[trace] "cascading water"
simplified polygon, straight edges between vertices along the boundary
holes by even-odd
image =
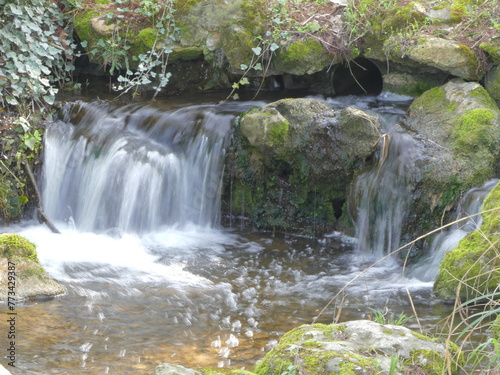
[[[423,281],[433,282],[438,273],[440,264],[446,253],[456,247],[463,238],[469,233],[479,228],[482,222],[482,216],[477,214],[481,212],[484,200],[499,181],[497,178],[486,182],[482,187],[470,189],[462,198],[457,209],[458,215],[457,219],[466,219],[439,233],[434,238],[427,257],[411,268],[408,273],[408,277],[413,277]]]
[[[370,171],[362,175],[357,179],[354,189],[354,194],[359,197],[359,205],[357,209],[356,234],[358,241],[356,248],[358,253],[369,259],[379,259],[393,251],[399,247],[402,231],[402,225],[408,212],[408,208],[412,198],[411,189],[413,176],[410,172],[411,160],[416,150],[416,143],[408,134],[394,132],[381,138],[381,149],[377,165]]]
[[[45,139],[45,149],[43,199],[47,215],[55,221],[73,221],[79,231],[105,231],[110,230],[128,233],[145,233],[167,226],[181,227],[189,224],[211,227],[218,223],[220,206],[220,193],[224,159],[225,143],[233,115],[221,113],[217,114],[208,106],[197,106],[165,112],[151,106],[137,105],[115,108],[106,103],[88,103],[80,102],[65,107],[64,121],[57,121],[48,128]],[[75,126],[67,125],[72,121]]]

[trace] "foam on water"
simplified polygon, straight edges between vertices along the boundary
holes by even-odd
[[[36,226],[21,229],[17,232],[36,244],[40,262],[53,277],[61,281],[72,283],[103,281],[124,285],[147,282],[164,283],[172,287],[210,287],[214,284],[209,280],[185,270],[186,260],[202,250],[205,257],[216,259],[217,252],[223,249],[222,243],[232,242],[231,237],[220,231],[206,228],[195,228],[178,230],[170,228],[167,232],[154,233],[144,238],[131,234],[124,234],[118,237],[87,232],[81,232],[58,223],[62,234],[54,234],[44,227]],[[168,263],[159,261],[162,257],[174,259]]]

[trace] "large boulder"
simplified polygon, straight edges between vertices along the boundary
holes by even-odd
[[[51,297],[65,293],[64,288],[50,277],[38,261],[35,245],[26,239],[18,235],[12,234],[1,234],[0,239],[0,301],[7,301],[10,291],[17,301],[27,299],[46,298]]]
[[[412,61],[435,68],[458,77],[469,80],[480,80],[484,75],[484,70],[481,65],[481,61],[469,47],[442,38],[432,37],[421,37],[416,41],[414,46],[407,52],[406,57]]]
[[[233,214],[249,216],[258,228],[287,230],[294,229],[304,234],[315,235],[333,229],[332,225],[342,214],[342,209],[348,184],[366,165],[366,160],[372,153],[380,134],[380,126],[378,118],[351,107],[338,111],[331,108],[325,101],[317,99],[284,99],[250,111],[242,117],[236,130],[232,150],[229,154],[228,163],[226,202],[225,208]]]
[[[446,372],[447,366],[446,356],[451,354],[452,361],[451,368],[453,374],[458,374],[458,367],[453,357],[456,353],[456,345],[450,343],[448,352],[445,344],[438,341],[416,333],[405,327],[386,324],[386,325],[364,320],[327,325],[322,324],[306,325],[296,328],[283,336],[276,347],[269,352],[255,367],[254,372],[259,375],[280,375],[284,370],[293,369],[295,374],[300,375],[344,374],[365,374],[388,373],[393,361],[397,362],[396,373],[437,375]]]
[[[412,134],[419,144],[420,149],[410,161],[413,179],[413,199],[406,231],[413,238],[439,226],[440,221],[447,213],[451,214],[460,196],[472,187],[479,186],[499,173],[500,147],[500,110],[484,88],[477,83],[455,79],[442,86],[427,91],[412,103],[403,125],[404,130]]]
[[[482,296],[497,291],[500,284],[500,231],[500,182],[490,193],[484,202],[483,211],[493,210],[483,214],[483,223],[479,229],[470,233],[461,241],[457,247],[447,253],[441,263],[439,273],[435,281],[433,290],[436,295],[445,300],[453,301],[458,297],[464,301]]]

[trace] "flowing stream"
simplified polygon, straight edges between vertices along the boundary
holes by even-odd
[[[36,243],[41,263],[67,290],[67,294],[52,300],[26,303],[18,308],[18,363],[12,374],[151,374],[157,365],[167,362],[193,367],[214,366],[250,369],[285,332],[301,324],[332,321],[337,311],[333,305],[318,316],[334,295],[364,268],[359,256],[360,241],[336,232],[315,240],[287,234],[259,233],[244,225],[220,226],[220,195],[225,150],[233,117],[262,102],[216,103],[138,103],[121,106],[102,101],[79,101],[63,105],[61,118],[47,129],[42,186],[46,213],[62,231],[61,235],[52,234],[43,226],[30,222],[3,230],[21,234]],[[340,320],[367,318],[375,309],[414,315],[408,297],[410,292],[424,330],[433,326],[452,309],[431,298],[432,278],[402,277],[401,267],[394,262],[375,266],[347,288]],[[363,178],[372,184],[391,179],[393,188],[388,197],[373,189],[365,209],[385,203],[388,210],[377,208],[377,215],[401,220],[406,203],[393,196],[406,188],[403,149],[408,149],[404,141],[387,154],[387,170],[367,173]],[[350,105],[378,112],[389,125],[405,112],[395,95],[363,98],[346,97],[328,101],[334,107]],[[368,240],[378,249],[392,246],[400,239],[396,222],[385,221],[383,237]],[[364,223],[358,223],[358,231],[367,231]],[[410,320],[408,327],[417,328],[416,320]]]

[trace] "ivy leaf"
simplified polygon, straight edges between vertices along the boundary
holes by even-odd
[[[243,77],[245,78],[240,79],[239,84],[244,85],[248,85],[250,83],[247,77]]]
[[[271,52],[273,52],[279,48],[279,47],[276,43],[272,43],[269,48]]]
[[[261,54],[262,50],[262,48],[260,47],[256,47],[252,48],[252,50],[253,51],[255,55],[259,56]]]
[[[244,64],[241,64],[240,67],[241,70],[247,70],[248,68],[248,66]]]

